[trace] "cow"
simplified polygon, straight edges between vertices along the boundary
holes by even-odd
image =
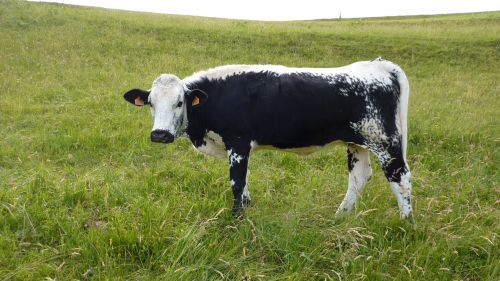
[[[163,74],[156,78],[150,90],[132,89],[124,94],[124,99],[137,106],[149,105],[154,121],[150,137],[153,142],[169,144],[179,137],[188,137],[196,149],[206,154],[218,157],[228,157],[230,180],[234,197],[233,214],[243,214],[243,209],[250,201],[247,169],[251,152],[261,149],[280,149],[301,154],[308,154],[333,144],[342,143],[347,146],[347,162],[349,177],[347,192],[336,214],[351,213],[372,174],[369,151],[376,156],[396,198],[402,219],[407,219],[414,224],[411,196],[410,170],[406,160],[409,84],[406,75],[398,65],[380,58],[370,61],[362,61],[336,68],[298,68],[275,65],[225,65],[198,72],[183,79],[171,74]]]

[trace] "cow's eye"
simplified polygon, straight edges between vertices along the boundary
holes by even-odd
[[[177,107],[181,107],[183,103],[181,102],[183,101],[179,101],[177,104]]]

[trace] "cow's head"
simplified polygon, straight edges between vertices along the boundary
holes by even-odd
[[[152,88],[148,91],[137,89],[133,89],[124,94],[125,100],[137,106],[143,106],[147,104],[151,105],[151,111],[153,118],[153,127],[151,133],[151,142],[169,143],[173,142],[175,138],[182,135],[185,131],[187,127],[187,111],[201,106],[207,98],[206,94],[202,91],[196,90],[188,90],[180,79],[174,75],[167,74],[163,74],[153,81]]]

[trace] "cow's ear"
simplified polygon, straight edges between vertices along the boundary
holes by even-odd
[[[186,92],[186,102],[192,106],[194,108],[202,106],[207,101],[208,97],[207,93],[202,90],[198,89],[194,89]]]
[[[143,90],[139,89],[132,89],[124,94],[124,99],[130,103],[131,103],[137,106],[142,106],[149,103],[148,99],[149,97],[150,92],[148,91]]]

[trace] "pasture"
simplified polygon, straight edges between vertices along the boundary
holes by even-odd
[[[500,150],[500,12],[424,17],[304,21],[273,23],[150,14],[25,2],[0,0],[0,280],[498,280],[500,273]],[[173,73],[182,78],[196,71],[223,64],[279,64],[291,66],[334,67],[361,60],[371,60],[379,56],[395,62],[405,70],[410,82],[408,160],[411,167],[416,228],[399,218],[397,203],[376,160],[372,155],[374,172],[354,215],[340,218],[333,216],[346,191],[348,176],[345,147],[341,146],[305,157],[278,151],[263,151],[252,155],[250,166],[250,189],[253,201],[243,220],[235,220],[231,214],[232,197],[227,162],[197,153],[186,138],[169,145],[150,143],[149,134],[152,125],[149,110],[132,107],[121,96],[131,88],[148,88],[159,73]]]

